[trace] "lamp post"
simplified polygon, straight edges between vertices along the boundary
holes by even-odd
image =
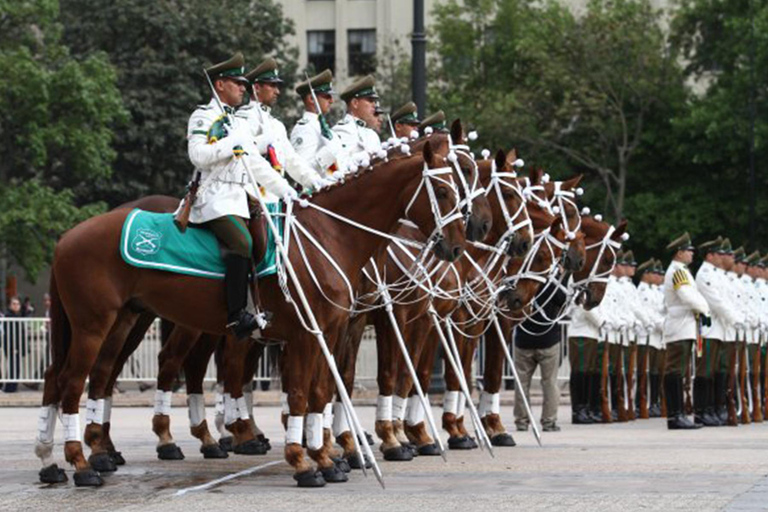
[[[418,113],[423,116],[426,112],[426,39],[424,25],[424,0],[414,0],[414,25],[412,37],[412,87],[413,101],[417,104]]]

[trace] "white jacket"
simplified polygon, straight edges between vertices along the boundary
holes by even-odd
[[[697,289],[696,282],[685,264],[672,260],[666,272],[664,282],[664,298],[667,314],[664,325],[663,339],[664,343],[687,340],[696,340],[697,330],[696,314],[711,315],[710,308],[706,300]]]
[[[601,307],[604,307],[603,311],[605,318],[605,330],[607,341],[613,344],[618,344],[627,343],[626,337],[627,333],[628,325],[633,325],[634,319],[623,306],[622,291],[622,287],[615,276],[611,275],[609,277]]]
[[[373,130],[367,127],[366,123],[350,114],[346,114],[344,118],[337,123],[332,129],[340,137],[346,160],[353,162],[358,161],[362,158],[368,158],[370,154],[375,153],[381,150],[381,142],[377,133]]]
[[[586,310],[582,306],[574,304],[571,308],[570,314],[571,320],[568,330],[568,337],[580,337],[589,338],[597,340],[601,339],[600,330],[605,321],[602,310],[602,305],[598,305],[590,310]]]
[[[650,321],[650,328],[648,332],[648,345],[659,350],[663,348],[662,338],[665,313],[663,299],[663,294],[661,287],[644,282],[640,282],[637,288],[639,297],[645,311]]]
[[[626,310],[628,318],[626,325],[629,341],[645,343],[649,332],[653,327],[653,322],[651,318],[643,304],[637,288],[633,283],[631,278],[625,276],[618,280],[621,287],[622,306]]]
[[[316,113],[305,111],[290,133],[290,142],[298,154],[322,177],[328,177],[334,172],[346,172],[347,164],[344,158],[344,150],[339,136],[331,129],[332,139],[326,139],[322,134],[319,119]],[[334,165],[336,169],[332,171]]]
[[[288,186],[284,179],[273,171],[268,163],[253,150],[238,158],[233,157],[232,144],[224,135],[219,141],[209,137],[210,130],[223,115],[216,101],[213,98],[209,104],[199,106],[190,117],[187,130],[188,154],[191,162],[197,170],[201,172],[201,187],[190,213],[190,222],[198,224],[227,215],[249,218],[248,194],[256,197],[256,192],[249,180],[244,166],[240,159],[244,159],[260,186],[281,196]],[[229,114],[233,124],[232,129],[247,131],[247,120],[243,115]]]
[[[720,340],[725,340],[727,326],[734,324],[740,318],[734,309],[728,293],[728,284],[725,272],[708,262],[703,262],[696,276],[697,287],[708,303],[712,312],[712,325],[708,327],[703,327],[702,334],[705,338]]]
[[[745,273],[741,276],[742,288],[745,295],[744,305],[747,312],[747,323],[745,330],[746,341],[751,344],[759,343],[760,338],[759,334],[760,314],[758,303],[757,292],[753,278]]]

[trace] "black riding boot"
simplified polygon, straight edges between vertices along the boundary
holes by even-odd
[[[715,415],[721,425],[725,425],[727,422],[727,415],[726,398],[727,386],[726,388],[727,376],[725,372],[716,372],[714,380],[714,401]]]
[[[589,404],[588,408],[590,416],[595,424],[602,422],[601,393],[601,374],[593,372],[588,374],[588,396]]]
[[[650,393],[649,416],[652,418],[656,418],[661,416],[660,402],[659,398],[659,394],[660,374],[649,374],[650,386]]]
[[[225,258],[226,271],[225,278],[225,290],[227,305],[227,328],[232,329],[234,335],[239,339],[248,338],[252,332],[258,328],[258,322],[254,315],[246,311],[248,289],[249,285],[249,276],[251,264],[249,259],[236,254],[227,254]]]
[[[719,422],[708,413],[710,380],[703,377],[696,377],[694,380],[694,422],[699,425],[710,427],[719,426]]]
[[[594,422],[588,413],[587,396],[587,374],[582,372],[575,372],[571,378],[572,421],[573,424],[592,424]]]
[[[664,387],[667,405],[667,425],[669,430],[680,429],[696,429],[701,428],[701,425],[696,425],[685,417],[683,413],[683,389],[682,376],[678,375],[666,375],[664,381]]]

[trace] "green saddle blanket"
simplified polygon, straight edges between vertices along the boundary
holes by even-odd
[[[123,260],[130,265],[142,268],[147,268],[213,279],[224,279],[225,267],[218,240],[210,230],[190,225],[183,234],[173,222],[173,214],[167,213],[161,214],[135,209],[130,212],[124,223],[121,238],[120,250]],[[257,267],[257,275],[262,276],[277,273],[275,241],[269,232],[266,255]],[[279,210],[280,204],[268,204],[268,208],[272,212]],[[278,225],[282,235],[282,222]]]

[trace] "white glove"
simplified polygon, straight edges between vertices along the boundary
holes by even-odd
[[[284,202],[293,201],[297,200],[299,197],[298,193],[292,188],[289,186],[285,193],[281,195],[281,197]]]
[[[256,147],[259,153],[259,154],[263,154],[267,152],[268,146],[273,145],[273,139],[268,133],[263,133],[255,138]]]
[[[337,169],[335,172],[331,173],[327,176],[327,178],[330,183],[334,183],[339,182],[344,180],[344,176],[345,172],[341,169]]]
[[[319,190],[327,186],[332,183],[330,180],[326,180],[319,176],[320,175],[316,175],[311,178],[309,185],[312,189]]]
[[[225,145],[229,151],[233,151],[235,147],[239,146],[247,150],[247,148],[251,146],[252,141],[249,130],[243,127],[232,129],[225,138],[220,141],[220,143]]]

